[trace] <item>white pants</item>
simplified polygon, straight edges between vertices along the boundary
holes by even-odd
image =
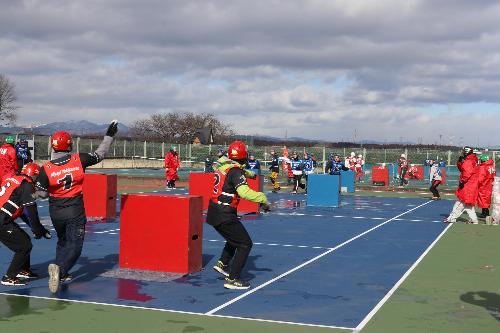
[[[457,218],[461,216],[465,210],[469,217],[472,222],[478,222],[478,219],[475,211],[475,207],[473,205],[469,205],[465,204],[460,201],[456,201],[450,214],[447,219],[447,221],[452,222],[456,222]]]

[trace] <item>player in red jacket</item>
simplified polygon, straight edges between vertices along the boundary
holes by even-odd
[[[0,181],[8,177],[14,176],[19,171],[19,167],[17,161],[17,155],[16,151],[14,147],[14,140],[15,142],[14,136],[8,135],[5,140],[5,142],[0,148]]]
[[[167,189],[175,189],[175,181],[179,179],[177,171],[180,166],[180,162],[176,148],[172,147],[165,157],[165,161],[164,165],[167,183]]]
[[[473,148],[465,146],[463,149],[462,155],[457,163],[459,167],[460,173],[459,183],[456,192],[457,200],[450,215],[445,219],[444,223],[451,223],[456,222],[456,219],[465,211],[468,215],[470,219],[467,223],[474,224],[478,224],[478,220],[475,211],[475,206],[478,194],[478,174],[479,176],[478,160],[477,156],[473,153]]]
[[[490,215],[489,208],[491,204],[492,191],[494,179],[496,175],[496,172],[493,160],[491,160],[487,154],[481,154],[480,159],[481,163],[478,168],[478,192],[477,205],[482,209],[482,213],[478,217],[485,218]]]

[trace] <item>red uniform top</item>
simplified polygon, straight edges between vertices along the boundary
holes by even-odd
[[[10,144],[4,143],[0,148],[0,180],[10,176],[14,176],[19,169],[17,161],[17,156],[15,148]]]
[[[477,165],[478,159],[475,154],[469,154],[463,161],[460,166],[460,170],[461,172],[459,181],[464,184],[463,188],[458,187],[456,191],[456,195],[459,200],[464,203],[470,205],[475,205],[477,200],[478,192],[478,172],[479,170]]]
[[[173,168],[174,169],[178,169],[180,165],[180,161],[178,155],[174,155],[172,152],[168,152],[165,157],[164,167],[169,169]]]
[[[223,172],[218,169],[215,170],[214,177],[214,187],[213,192],[211,196],[211,201],[217,204],[232,207],[236,209],[239,203],[240,199],[237,192],[229,193],[222,190],[225,184],[227,175],[231,170],[235,168],[239,168],[236,164]]]
[[[494,179],[496,175],[496,171],[494,165],[493,160],[489,160],[480,164],[478,168],[478,194],[477,203],[480,208],[489,208],[491,203],[492,190],[493,186]]]
[[[354,171],[355,169],[357,160],[356,157],[349,157],[348,159],[347,157],[348,167],[349,169]]]
[[[80,159],[79,154],[72,154],[69,162],[63,165],[57,165],[50,162],[45,163],[43,167],[48,178],[49,185],[48,190],[50,197],[65,198],[75,197],[81,194],[83,190],[84,170]]]
[[[7,177],[2,181],[0,189],[0,209],[10,215],[13,221],[21,215],[23,211],[23,207],[20,207],[10,200],[11,196],[15,189],[19,187],[24,179],[32,184],[31,178],[21,175],[16,175],[18,176]],[[16,212],[12,213],[4,208],[4,205],[7,203],[14,208]]]

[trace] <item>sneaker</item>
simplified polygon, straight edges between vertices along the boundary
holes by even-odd
[[[18,278],[31,279],[35,279],[39,278],[39,275],[35,273],[30,270],[24,270],[20,272],[19,272],[16,277]]]
[[[449,218],[445,218],[443,221],[443,223],[454,223],[457,221],[451,221],[447,219]]]
[[[477,224],[480,222],[476,221],[469,220],[464,223],[468,224]]]
[[[291,194],[297,194],[297,191],[292,191]]]
[[[231,279],[228,277],[225,278],[226,282],[223,286],[227,289],[241,290],[248,289],[250,288],[250,284],[247,282],[243,281],[239,279]]]
[[[228,265],[223,264],[222,261],[218,260],[218,262],[213,267],[213,269],[226,277],[230,276],[229,275],[229,273],[227,269],[228,267]]]
[[[62,283],[69,282],[73,280],[73,276],[69,274],[67,274],[61,277],[60,278],[60,282]]]
[[[12,278],[5,276],[1,279],[1,283],[2,285],[11,286],[23,286],[27,284],[27,283],[23,281],[16,277],[14,278]]]
[[[432,197],[431,200],[441,200],[441,198],[439,197]]]
[[[48,283],[49,289],[52,293],[56,293],[59,289],[60,283],[60,269],[58,265],[56,264],[49,264],[48,269],[49,277],[49,281]]]

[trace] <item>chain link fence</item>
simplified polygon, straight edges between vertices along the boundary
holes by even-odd
[[[369,148],[339,148],[290,146],[286,148],[290,156],[295,150],[301,157],[306,152],[313,155],[319,167],[323,167],[330,154],[338,154],[343,157],[347,157],[353,152],[357,155],[361,154],[366,164],[374,165],[383,163],[390,164],[396,163],[401,154],[405,153],[410,163],[423,164],[427,159],[442,160],[448,165],[453,165],[461,153],[460,149],[451,150],[445,149],[425,149],[414,147],[404,147],[399,149]],[[158,142],[135,141],[122,139],[116,139],[113,144],[106,158],[127,159],[139,158],[144,159],[164,159],[165,154],[173,147],[177,148],[183,167],[203,167],[204,160],[210,155],[216,156],[219,150],[227,151],[227,146],[211,145],[177,144]],[[25,139],[34,140],[35,159],[40,160],[46,160],[50,158],[50,137],[41,135],[29,136],[20,134],[16,136],[16,140]],[[248,151],[266,166],[270,159],[270,152],[274,149],[281,157],[285,148],[284,146],[259,146],[251,145]],[[72,149],[77,152],[87,153],[95,151],[103,138],[85,138],[75,137]],[[494,160],[497,165],[500,161],[500,150],[491,150],[487,152]],[[0,139],[3,143],[7,134],[0,134]]]

